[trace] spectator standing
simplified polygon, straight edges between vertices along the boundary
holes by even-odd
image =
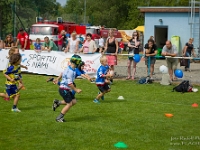
[[[183,51],[183,56],[187,57],[191,57],[192,53],[193,55],[193,56],[197,57],[196,56],[194,52],[194,48],[193,43],[194,39],[192,38],[191,37],[187,43],[186,43],[184,48]],[[190,59],[185,59],[186,63],[185,67],[185,71],[191,71],[190,68]]]
[[[149,39],[147,44],[145,44],[145,65],[147,65],[147,70],[150,66],[150,78],[153,79],[154,67],[156,60],[156,58],[151,56],[156,56],[157,54],[157,48],[156,44],[155,44],[153,39]]]
[[[132,37],[129,42],[128,44],[129,50],[128,49],[128,54],[131,54],[128,56],[127,71],[128,75],[126,79],[128,80],[130,79],[134,80],[135,76],[136,68],[137,63],[133,60],[133,55],[135,54],[139,54],[139,49],[140,43],[139,36],[139,32],[135,31],[134,31],[132,35]],[[133,64],[132,77],[131,76],[131,64]]]
[[[166,41],[166,45],[163,47],[162,52],[162,56],[166,56],[175,57],[179,54],[178,53],[177,49],[175,45],[172,45],[171,41],[167,40],[169,41]],[[178,61],[178,59],[176,58],[171,58],[167,57],[166,60],[169,74],[170,78],[172,81],[177,79],[175,78],[177,77],[173,77],[173,74],[177,67]]]
[[[0,50],[4,48],[4,44],[3,40],[0,40]]]
[[[24,52],[24,50],[29,50],[30,49],[30,45],[29,36],[24,30],[22,27],[19,31],[18,35],[17,36],[17,40],[16,45],[17,47],[20,42],[21,48]]]
[[[119,43],[119,52],[118,53],[122,54],[124,47],[123,39],[121,39],[121,41]]]
[[[55,43],[51,40],[49,40],[49,37],[45,37],[44,40],[43,47],[42,45],[42,50],[45,50],[49,52],[53,50],[53,51],[57,51],[58,49],[58,48]]]
[[[11,34],[8,34],[6,37],[5,41],[4,39],[4,47],[3,45],[4,49],[9,49],[14,46],[14,42],[13,38]]]
[[[86,40],[83,45],[81,50],[79,50],[84,52],[82,53],[95,53],[97,49],[96,45],[94,40],[92,40],[92,34],[91,33],[87,33],[86,36]]]
[[[66,38],[65,34],[65,30],[62,30],[58,36],[58,50],[61,51],[62,51],[64,44],[64,39]]]
[[[65,52],[76,53],[78,52],[78,50],[79,41],[76,36],[77,35],[76,32],[74,32],[71,34],[71,38],[69,38],[67,47],[66,48],[64,52],[67,53]]]
[[[101,38],[99,40],[99,52],[102,53],[104,49],[105,43],[103,37],[101,35]]]
[[[110,29],[112,30],[109,30],[109,38],[107,40],[105,44],[105,48],[104,53],[105,51],[109,54],[105,55],[107,56],[108,64],[111,68],[111,71],[115,72],[114,71],[114,65],[117,65],[117,61],[118,47],[118,42],[116,38],[114,36],[114,29]],[[112,84],[113,80],[113,79],[111,78],[110,80]]]
[[[81,49],[83,45],[84,41],[84,37],[83,39],[82,34],[80,34],[79,37],[79,49]]]
[[[34,44],[34,50],[37,52],[41,52],[42,46],[42,44],[40,38],[37,38],[35,43]]]

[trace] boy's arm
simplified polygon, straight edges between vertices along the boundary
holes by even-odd
[[[58,82],[62,77],[62,72],[57,78],[53,80],[53,83],[55,84],[59,83]]]
[[[6,74],[3,75],[10,81],[13,82],[16,81],[10,77]]]
[[[80,75],[90,81],[92,80],[89,75],[85,74],[82,74]]]
[[[28,67],[20,64],[20,67],[25,68],[27,71]]]
[[[82,90],[75,87],[73,83],[67,85],[73,90],[78,93],[82,92]]]

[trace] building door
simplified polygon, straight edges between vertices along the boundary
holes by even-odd
[[[166,40],[167,42],[168,34],[168,26],[155,26],[154,33],[156,43],[158,48],[163,48],[163,45],[164,47]]]

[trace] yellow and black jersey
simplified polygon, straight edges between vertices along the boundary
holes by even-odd
[[[20,78],[21,74],[21,70],[20,65],[11,65],[9,64],[8,68],[3,71],[3,73],[7,75],[11,78],[15,80],[16,81],[12,82],[11,81],[7,79],[5,83],[7,85],[14,85],[19,81],[21,77]]]

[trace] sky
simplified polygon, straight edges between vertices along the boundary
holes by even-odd
[[[58,2],[63,6],[65,5],[67,0],[55,0]]]

